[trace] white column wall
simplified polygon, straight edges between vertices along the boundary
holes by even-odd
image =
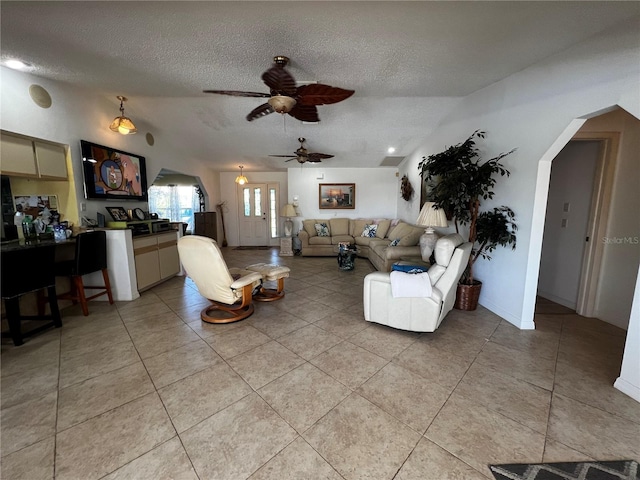
[[[619,390],[640,402],[640,267],[637,273],[637,280],[633,300],[631,314],[631,318],[628,329],[621,372],[614,385]]]

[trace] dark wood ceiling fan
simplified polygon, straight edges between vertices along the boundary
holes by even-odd
[[[275,56],[273,66],[263,73],[261,78],[270,89],[270,93],[252,92],[225,90],[206,90],[202,92],[217,94],[246,97],[270,98],[267,102],[257,107],[248,114],[246,120],[251,121],[275,112],[283,114],[287,113],[297,119],[306,122],[319,122],[317,105],[331,104],[340,102],[351,96],[354,91],[322,84],[312,84],[297,86],[294,77],[283,68],[289,63],[289,58],[285,56]]]
[[[268,155],[272,157],[290,158],[284,162],[288,162],[296,159],[300,164],[304,164],[305,162],[314,163],[320,163],[322,159],[327,159],[332,158],[335,156],[323,153],[308,152],[308,151],[304,146],[305,138],[301,137],[297,140],[302,144],[294,153],[294,155]]]

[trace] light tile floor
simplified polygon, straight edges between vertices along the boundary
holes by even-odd
[[[1,358],[1,404],[2,478],[9,479],[305,479],[479,479],[491,477],[487,465],[494,463],[640,458],[640,404],[611,387],[620,370],[625,332],[601,321],[581,317],[544,299],[539,302],[535,331],[521,331],[482,307],[474,312],[452,311],[434,334],[416,334],[367,323],[363,320],[362,278],[373,269],[366,259],[357,259],[354,272],[339,272],[334,258],[277,258],[277,251],[224,251],[229,266],[242,266],[258,262],[277,262],[292,267],[283,301],[257,304],[254,316],[232,325],[211,325],[200,322],[199,312],[206,304],[190,281],[179,276],[143,294],[139,300],[109,305],[94,300],[87,318],[74,307],[63,311],[63,328],[39,334],[17,349],[4,341]]]

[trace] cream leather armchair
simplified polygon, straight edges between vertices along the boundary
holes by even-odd
[[[466,241],[458,234],[449,234],[437,240],[434,252],[436,263],[429,268],[428,273],[432,286],[431,297],[406,297],[394,298],[392,295],[390,273],[376,272],[367,275],[364,280],[364,310],[365,320],[404,330],[422,332],[432,332],[436,330],[446,315],[453,307],[455,300],[457,284],[465,269],[471,252],[472,244]]]
[[[253,289],[261,284],[262,278],[261,273],[235,268],[228,268],[217,244],[212,238],[190,235],[181,238],[178,242],[178,250],[181,262],[187,274],[195,283],[200,294],[213,303],[201,311],[201,320],[210,323],[229,323],[246,318],[253,313],[252,295]]]

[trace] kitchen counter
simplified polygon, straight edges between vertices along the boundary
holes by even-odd
[[[18,239],[14,240],[0,242],[0,248],[2,252],[8,252],[12,251],[36,248],[43,246],[58,245],[64,245],[75,244],[75,239],[71,238],[66,240],[57,242],[53,239],[53,235],[33,240]]]

